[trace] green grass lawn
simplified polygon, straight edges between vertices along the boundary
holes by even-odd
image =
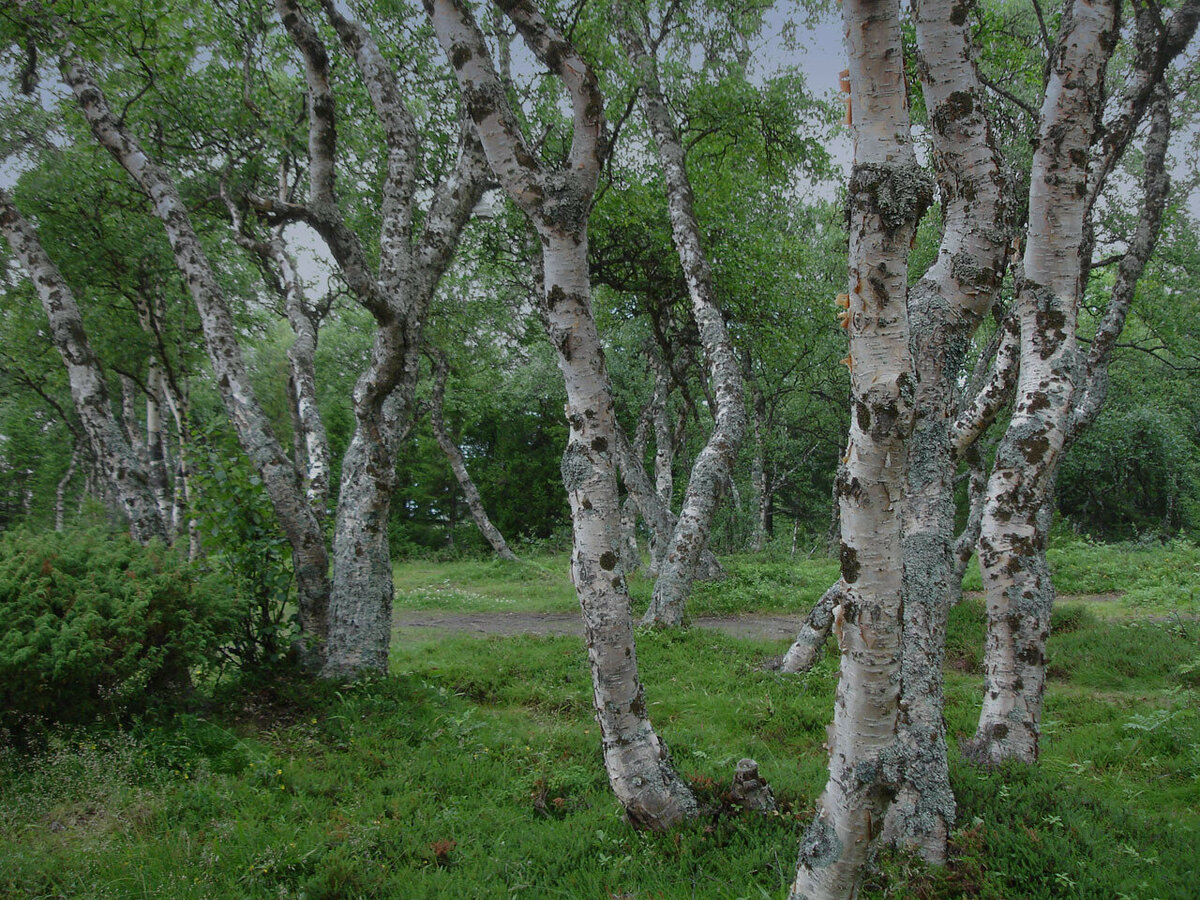
[[[331,898],[784,898],[793,872],[797,842],[825,779],[824,729],[831,715],[837,660],[833,647],[812,673],[799,678],[763,671],[762,662],[785,648],[697,630],[639,633],[638,650],[653,721],[707,805],[703,818],[669,835],[639,834],[624,822],[602,770],[583,643],[574,637],[405,638],[394,645],[391,676],[340,689],[292,682],[246,688],[226,683],[188,716],[55,734],[41,751],[0,753],[0,897]],[[1064,554],[1056,565],[1077,567],[1076,583],[1095,584],[1111,571],[1125,598],[1065,606],[1056,611],[1042,759],[1037,769],[980,772],[954,756],[952,773],[960,807],[950,866],[933,873],[906,859],[886,856],[863,896],[909,898],[1194,898],[1200,864],[1200,671],[1200,625],[1187,613],[1165,615],[1171,591],[1195,590],[1195,550],[1164,548],[1143,559],[1089,548]],[[574,610],[564,556],[518,562],[407,563],[397,568],[398,604],[418,609]],[[693,614],[803,611],[836,572],[828,561],[727,559],[728,580],[700,588]],[[947,723],[955,741],[972,733],[978,711],[984,619],[980,601],[969,599],[953,611],[947,673]],[[777,817],[735,816],[720,801],[737,759],[754,756],[782,803]],[[1101,607],[1120,606],[1119,618],[1096,613]],[[1134,588],[1157,592],[1149,603]]]

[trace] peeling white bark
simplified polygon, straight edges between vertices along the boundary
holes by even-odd
[[[1087,196],[1088,163],[1105,71],[1115,40],[1115,10],[1112,2],[1075,0],[1065,8],[1042,109],[1038,147],[1034,155],[1029,202],[1029,232],[1023,261],[1024,270],[1016,301],[1021,333],[1020,374],[1011,422],[997,452],[981,526],[979,558],[989,610],[984,702],[977,731],[966,751],[977,760],[992,763],[1037,760],[1043,688],[1045,642],[1049,631],[1053,589],[1044,555],[1046,534],[1038,522],[1051,494],[1055,471],[1063,448],[1073,394],[1077,315]]]
[[[915,382],[906,304],[908,251],[917,224],[932,199],[932,184],[915,160],[910,137],[898,4],[895,0],[846,0],[843,5],[850,70],[855,150],[849,193],[849,302],[846,318],[850,340],[852,412],[849,445],[837,478],[842,530],[841,566],[845,591],[834,622],[841,650],[841,669],[829,742],[829,779],[819,800],[817,814],[802,839],[791,900],[830,900],[855,896],[872,843],[882,830],[886,812],[900,781],[899,698],[903,596],[902,504],[906,485],[907,442],[912,429]]]
[[[566,86],[573,112],[573,138],[566,166],[547,168],[529,151],[473,16],[461,0],[426,0],[425,6],[439,40],[452,65],[491,166],[508,194],[534,225],[542,242],[544,301],[542,313],[566,386],[569,436],[561,467],[571,506],[574,536],[572,575],[581,605],[605,765],[613,791],[633,823],[655,829],[664,829],[697,812],[694,798],[671,764],[667,748],[651,727],[637,667],[629,598],[620,568],[620,516],[616,475],[617,427],[610,384],[591,307],[587,251],[587,221],[603,155],[603,102],[593,73],[571,45],[525,0],[508,0],[500,5],[535,54]]]
[[[66,367],[72,400],[97,465],[102,469],[108,486],[113,490],[128,521],[132,537],[141,543],[156,539],[168,543],[168,534],[151,490],[145,467],[130,445],[112,411],[104,374],[88,340],[77,302],[61,274],[41,245],[33,228],[20,213],[7,193],[0,190],[0,231],[33,282],[49,322],[51,338]]]

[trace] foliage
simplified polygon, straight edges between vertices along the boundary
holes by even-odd
[[[124,538],[93,530],[49,534],[18,530],[0,534],[0,726],[20,733],[42,721],[85,723],[99,716],[128,716],[188,688],[193,667],[214,661],[233,624],[230,603],[177,554],[156,544],[143,548]]]
[[[281,664],[298,632],[289,605],[293,579],[289,542],[279,533],[273,511],[259,476],[227,437],[214,432],[196,442],[194,480],[205,501],[194,510],[209,566],[225,580],[236,599],[236,625],[224,650],[242,667],[251,668]]]
[[[797,841],[827,774],[823,742],[836,682],[836,649],[804,677],[780,676],[763,666],[782,644],[740,640],[697,629],[639,634],[638,653],[649,703],[680,768],[699,788],[707,808],[700,820],[667,835],[640,834],[623,821],[598,759],[586,656],[579,638],[436,636],[403,631],[393,650],[392,675],[346,687],[286,681],[223,683],[201,713],[118,731],[94,727],[55,734],[41,754],[0,753],[0,894],[128,898],[155,893],[177,897],[513,897],[785,897]],[[903,856],[883,859],[888,885],[876,879],[862,893],[871,898],[1188,898],[1200,841],[1200,727],[1194,687],[1183,670],[1199,654],[1194,619],[1178,624],[1129,606],[1132,622],[1099,614],[1105,600],[1069,604],[1055,614],[1042,758],[1037,769],[981,772],[952,756],[952,776],[960,811],[948,867],[931,871]],[[402,592],[449,584],[480,610],[535,608],[551,592],[559,610],[570,607],[564,557],[537,557],[535,564],[468,561],[401,564],[396,581]],[[783,806],[779,817],[734,816],[720,801],[738,757],[754,756]],[[730,612],[749,612],[768,583],[787,583],[786,563],[748,556],[727,560]],[[949,660],[947,722],[953,739],[971,732],[977,714],[981,675]],[[978,646],[983,607],[969,598],[952,615],[950,644]],[[794,581],[817,580],[829,561],[797,563]]]

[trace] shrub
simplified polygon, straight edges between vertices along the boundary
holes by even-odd
[[[292,602],[293,576],[290,545],[281,530],[262,481],[230,436],[212,431],[199,435],[195,446],[193,485],[204,501],[194,509],[209,569],[229,586],[225,590],[238,596],[237,624],[224,650],[240,669],[265,669],[285,662],[292,644],[299,634]]]
[[[82,724],[99,716],[121,716],[146,709],[152,699],[167,699],[188,685],[192,668],[215,658],[232,625],[232,600],[204,590],[193,568],[173,551],[156,544],[144,548],[125,538],[90,530],[59,534],[18,531],[0,535],[0,726],[18,734],[40,720]]]

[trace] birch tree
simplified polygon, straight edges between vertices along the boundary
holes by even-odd
[[[1037,759],[1045,675],[1045,652],[1054,593],[1045,554],[1056,474],[1066,445],[1093,419],[1104,394],[1108,354],[1123,324],[1134,289],[1157,238],[1168,187],[1164,163],[1170,128],[1169,105],[1162,94],[1164,74],[1172,60],[1186,48],[1200,20],[1200,3],[1186,3],[1166,22],[1147,8],[1135,13],[1133,74],[1099,133],[1105,110],[1104,80],[1115,40],[1115,12],[1078,4],[1065,19],[1051,68],[1030,187],[1030,226],[1016,308],[1021,323],[1020,372],[1012,418],[998,449],[981,522],[979,557],[987,599],[988,627],[984,698],[979,724],[967,752],[977,760],[994,764],[1010,760],[1032,763]],[[1086,356],[1078,348],[1078,311],[1092,259],[1091,215],[1102,189],[1150,109],[1140,219],[1124,253],[1105,316]]]
[[[279,203],[260,198],[255,204],[269,216],[305,220],[324,238],[358,302],[374,317],[377,328],[369,365],[354,390],[355,431],[344,457],[334,531],[330,630],[323,675],[345,678],[365,671],[386,671],[391,630],[392,578],[386,526],[395,486],[396,451],[413,411],[425,315],[440,279],[452,259],[458,239],[491,176],[473,131],[462,128],[456,162],[436,186],[424,210],[417,205],[417,169],[421,156],[417,130],[398,83],[369,31],[334,0],[322,0],[325,14],[355,65],[383,131],[387,158],[382,194],[379,267],[373,272],[358,235],[348,225],[339,207],[336,189],[336,102],[330,83],[328,52],[319,34],[296,0],[275,0],[276,11],[303,60],[308,87],[309,141],[309,197],[306,203]]]
[[[846,313],[853,410],[849,442],[837,482],[842,525],[841,582],[844,594],[834,616],[842,656],[833,723],[829,733],[830,777],[818,802],[818,812],[802,838],[796,877],[789,895],[795,900],[854,896],[873,841],[880,830],[898,782],[899,687],[903,604],[902,506],[916,386],[906,303],[908,252],[917,224],[932,200],[933,184],[916,160],[910,135],[898,3],[891,0],[848,0],[843,5],[853,113],[854,162],[849,185],[850,266]]]
[[[429,408],[431,424],[435,438],[453,473],[466,501],[473,520],[484,538],[500,558],[514,561],[518,558],[509,547],[503,535],[492,522],[487,513],[477,488],[466,467],[462,452],[450,436],[444,421],[444,404],[446,381],[449,374],[449,362],[440,350],[433,350],[434,381]]]
[[[155,538],[169,544],[168,531],[146,467],[130,445],[112,410],[105,375],[87,337],[79,307],[70,288],[38,239],[36,232],[20,213],[6,191],[0,191],[0,230],[27,272],[36,289],[49,323],[52,340],[66,367],[72,400],[94,459],[115,491],[129,524],[131,536],[143,544]],[[73,452],[71,467],[73,471],[75,456]]]
[[[641,22],[636,23],[623,3],[614,4],[619,39],[635,73],[645,118],[650,128],[667,185],[668,209],[674,242],[681,262],[715,394],[714,428],[693,466],[677,522],[655,584],[653,596],[642,624],[680,625],[702,550],[706,548],[713,515],[725,483],[730,480],[746,425],[742,376],[715,292],[712,272],[705,252],[690,180],[686,170],[683,146],[660,85],[655,60],[647,50]]]
[[[542,248],[544,301],[541,312],[566,385],[569,434],[561,470],[571,505],[574,540],[571,569],[582,612],[605,763],[611,786],[632,822],[652,829],[664,829],[696,813],[696,800],[672,766],[667,749],[650,724],[643,687],[638,678],[629,597],[620,568],[620,514],[616,475],[616,425],[612,392],[590,303],[587,228],[591,203],[603,159],[605,136],[603,100],[591,69],[566,39],[525,0],[504,0],[500,5],[537,58],[564,84],[571,104],[572,137],[565,165],[552,167],[539,161],[529,147],[472,14],[460,0],[427,0],[425,7],[458,80],[465,105],[476,126],[490,164],[503,188],[536,229]]]

